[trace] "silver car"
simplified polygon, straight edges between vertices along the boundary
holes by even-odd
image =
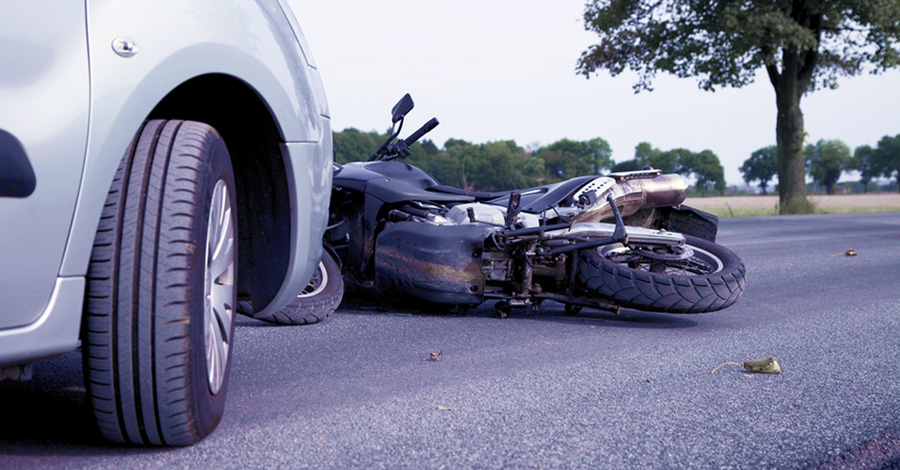
[[[111,440],[133,444],[186,445],[200,440],[215,428],[223,413],[233,341],[234,317],[238,303],[253,306],[252,316],[269,320],[305,288],[319,265],[330,196],[332,145],[329,114],[319,74],[294,16],[284,0],[169,0],[1,1],[0,28],[0,378],[27,379],[31,362],[82,348],[87,391],[102,434]]]

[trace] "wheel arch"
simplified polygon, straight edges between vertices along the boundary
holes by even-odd
[[[255,305],[266,305],[273,299],[281,286],[287,273],[291,252],[291,236],[290,185],[281,147],[284,140],[277,122],[265,100],[250,86],[240,79],[225,74],[207,74],[190,79],[167,94],[148,115],[148,119],[182,119],[203,122],[215,128],[223,138],[229,151],[235,176],[238,208],[238,238],[239,242],[238,291],[239,298],[252,299]]]

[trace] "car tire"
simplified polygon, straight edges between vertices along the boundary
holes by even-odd
[[[233,345],[234,309],[236,305],[237,229],[235,183],[228,150],[216,130],[204,123],[173,120],[155,120],[146,122],[124,156],[108,194],[96,235],[88,271],[82,346],[86,388],[101,434],[109,440],[127,444],[181,446],[196,443],[215,429],[223,414]]]

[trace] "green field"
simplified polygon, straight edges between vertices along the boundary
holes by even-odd
[[[815,208],[814,214],[835,214],[889,212],[900,212],[900,194],[894,193],[873,193],[871,194],[837,195],[814,195],[809,197]],[[778,215],[778,196],[765,196],[693,197],[686,199],[685,204],[714,214],[721,218],[772,216]]]

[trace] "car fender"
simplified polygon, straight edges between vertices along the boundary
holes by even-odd
[[[62,277],[86,274],[91,244],[106,194],[123,153],[149,113],[171,90],[188,80],[204,74],[217,73],[236,77],[245,82],[264,100],[275,120],[287,149],[308,142],[317,152],[283,152],[284,156],[291,159],[288,173],[289,185],[299,191],[311,191],[330,176],[330,166],[310,157],[325,150],[330,158],[331,139],[327,107],[318,71],[309,65],[287,16],[275,0],[251,2],[183,2],[168,0],[151,2],[90,0],[87,9],[91,71],[92,106],[87,154],[77,207],[61,272]],[[297,238],[297,217],[311,217],[312,238],[320,236],[327,221],[327,200],[323,209],[292,208],[292,258],[318,253],[321,247],[309,252],[310,241]],[[123,38],[133,42],[138,52],[126,58],[114,51],[114,42]],[[292,259],[290,275],[304,279],[289,284],[303,284],[314,268],[303,269]],[[151,24],[167,24],[164,30],[154,29]],[[294,204],[308,203],[297,199]]]

